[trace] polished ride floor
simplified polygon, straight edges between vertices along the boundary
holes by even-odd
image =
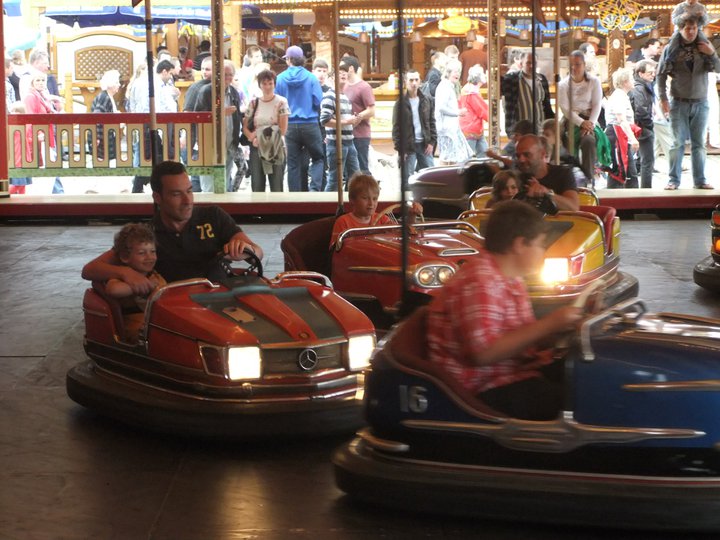
[[[391,512],[353,504],[334,485],[330,455],[348,437],[290,442],[208,444],[201,441],[169,438],[123,426],[76,405],[65,395],[65,372],[84,358],[81,301],[86,284],[80,277],[80,266],[109,246],[118,226],[0,226],[0,463],[0,539],[406,539],[429,538],[528,539],[675,539],[682,535],[564,528],[518,523],[460,520],[442,517]],[[621,244],[622,268],[640,278],[640,296],[648,301],[650,309],[720,317],[720,298],[696,287],[692,281],[692,266],[708,253],[709,234],[707,221],[625,221]],[[265,248],[267,273],[273,275],[283,269],[279,241],[293,225],[252,225],[244,228]]]

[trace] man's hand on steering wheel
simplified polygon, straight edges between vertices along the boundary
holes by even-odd
[[[547,315],[545,318],[552,333],[558,333],[573,330],[576,324],[583,320],[585,315],[585,311],[582,307],[578,307],[573,305],[567,305],[559,308]]]
[[[245,251],[253,252],[258,258],[262,259],[263,255],[263,252],[259,245],[254,244],[243,234],[239,234],[232,237],[223,247],[223,251],[226,255],[228,257],[233,260],[241,260],[245,259],[247,255]]]
[[[259,277],[263,277],[263,271],[262,262],[259,256],[251,248],[245,248],[238,258],[231,259],[229,255],[223,251],[219,252],[212,260],[209,265],[210,269],[219,268],[224,276],[232,277],[239,273],[234,268],[231,261],[236,260],[242,260],[246,262],[248,266],[244,271],[246,273],[255,273]],[[211,280],[217,280],[217,277],[211,277]]]

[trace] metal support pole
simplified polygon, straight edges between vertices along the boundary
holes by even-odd
[[[498,26],[500,2],[499,0],[488,0],[488,34],[487,38],[488,48],[488,95],[489,117],[489,146],[492,148],[500,148],[500,132],[499,111],[501,95],[500,80],[500,42],[501,38]]]
[[[7,151],[8,147],[7,135],[8,131],[7,126],[7,115],[9,111],[7,111],[6,101],[5,84],[0,85],[0,122],[2,126],[0,130],[0,197],[9,197],[9,169]],[[4,17],[0,24],[0,42],[4,42]]]
[[[214,156],[213,165],[218,167],[222,165],[224,168],[226,157],[225,126],[225,91],[224,68],[224,54],[223,5],[222,0],[213,0],[211,4],[211,52],[213,80],[211,84],[212,97],[213,141]],[[216,193],[225,191],[225,177],[223,173],[222,190],[219,181],[214,181]]]
[[[160,144],[160,139],[157,128],[155,100],[154,77],[154,63],[153,50],[152,27],[151,0],[145,0],[145,18],[146,40],[146,56],[148,83],[148,91],[150,123],[150,132],[151,160],[153,167],[162,161],[162,152]]]
[[[333,49],[334,82],[335,98],[336,148],[336,162],[333,164],[329,164],[330,167],[335,166],[336,170],[338,206],[336,212],[336,216],[341,216],[344,212],[344,176],[342,138],[340,85],[338,72],[340,63],[339,32],[339,1],[335,0],[333,4],[333,37],[332,41]]]

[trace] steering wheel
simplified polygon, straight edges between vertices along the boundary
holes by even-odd
[[[572,304],[573,306],[581,309],[586,316],[594,314],[602,310],[604,302],[604,292],[606,289],[606,282],[602,279],[598,279],[593,282],[576,298]]]
[[[263,270],[262,261],[254,251],[246,247],[243,251],[245,261],[248,265],[246,272],[253,272],[259,277],[263,277]]]
[[[243,249],[244,260],[248,266],[244,271],[246,273],[254,273],[259,277],[263,277],[263,269],[261,260],[256,253],[248,248]],[[227,277],[232,277],[236,275],[236,273],[232,266],[233,261],[227,257],[227,253],[219,252],[209,266],[211,268],[220,268],[223,274]]]
[[[399,222],[394,214],[395,210],[399,209],[402,205],[399,203],[386,207],[382,212],[378,213],[372,221],[370,226],[376,226],[385,214],[397,225]],[[424,215],[421,213],[416,216],[419,221],[425,223]],[[410,223],[414,223],[411,220]]]
[[[571,305],[582,310],[584,318],[599,312],[604,308],[604,293],[607,283],[602,279],[597,279],[578,295]],[[577,332],[575,329],[561,335],[557,340],[555,346],[556,349],[567,349]]]
[[[371,222],[370,226],[377,226],[378,222],[384,217],[382,216],[387,216],[395,223],[393,224],[398,224],[398,221],[394,214],[394,211],[401,207],[401,204],[397,204],[391,205],[387,207],[381,212],[377,214]]]

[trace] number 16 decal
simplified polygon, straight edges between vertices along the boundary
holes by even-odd
[[[425,393],[427,389],[421,386],[413,386],[399,385],[400,399],[400,408],[402,412],[423,413],[427,411],[428,403]]]

